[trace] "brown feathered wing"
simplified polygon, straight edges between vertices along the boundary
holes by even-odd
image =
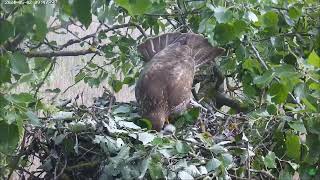
[[[159,131],[161,130],[166,119],[171,115],[185,110],[190,101],[192,84],[196,67],[197,67],[213,59],[217,56],[221,54],[224,50],[220,48],[212,47],[211,45],[203,36],[191,33],[167,33],[154,38],[149,39],[145,42],[138,46],[138,50],[142,55],[146,64],[139,77],[135,91],[137,101],[140,106],[141,114],[144,117],[150,119],[154,129]]]

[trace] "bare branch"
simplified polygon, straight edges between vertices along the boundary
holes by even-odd
[[[99,31],[96,32],[92,34],[90,34],[78,39],[72,39],[70,40],[66,43],[60,46],[60,50],[61,49],[65,48],[76,43],[79,43],[90,38],[94,38],[96,35],[96,34],[100,32],[105,33],[118,29],[119,29],[132,26],[136,27],[145,38],[149,37],[147,35],[141,26],[135,23],[131,22],[129,22],[129,23],[117,25],[115,25],[106,29]]]
[[[72,51],[60,51],[42,52],[22,52],[24,55],[30,58],[31,57],[44,57],[49,58],[53,57],[66,56],[77,56],[84,55],[88,54],[97,53],[94,49],[90,48],[86,50]]]
[[[107,29],[101,31],[99,31],[103,33],[107,33],[107,32],[122,28],[133,26],[137,28],[144,37],[148,37],[147,35],[141,26],[135,23],[131,22],[129,22],[129,23],[117,25],[115,25]]]
[[[60,46],[60,49],[63,49],[67,47],[76,43],[79,43],[87,39],[95,37],[95,32],[94,34],[90,34],[83,37],[79,39],[72,39],[70,40],[66,43]]]
[[[257,58],[261,64],[262,66],[263,64],[263,66],[266,70],[270,69],[268,67],[261,57],[259,53],[253,44],[251,42],[251,46]]]

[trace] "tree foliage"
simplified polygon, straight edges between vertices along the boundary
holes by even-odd
[[[44,4],[38,1],[1,1],[0,8],[0,174],[4,177],[10,176],[14,170],[24,174],[33,156],[41,154],[41,171],[47,172],[48,178],[75,175],[71,173],[78,172],[85,179],[86,171],[95,166],[94,178],[116,177],[128,179],[145,177],[155,179],[166,177],[183,179],[202,178],[210,175],[224,178],[237,177],[241,178],[260,177],[286,179],[299,175],[303,179],[319,179],[320,145],[320,5],[317,0],[236,0],[178,0],[174,1],[156,0],[72,0],[45,1],[52,4]],[[95,110],[83,106],[55,107],[43,101],[39,91],[55,67],[58,57],[91,55],[91,59],[85,59],[85,64],[75,76],[75,84],[83,81],[92,87],[102,85],[107,82],[115,93],[120,91],[124,85],[134,85],[143,64],[135,47],[146,38],[170,31],[193,32],[203,34],[214,45],[224,47],[227,52],[216,64],[226,77],[226,92],[243,103],[249,110],[243,115],[235,114],[233,110],[211,110],[199,113],[199,110],[192,109],[177,119],[177,127],[192,126],[197,118],[205,121],[207,132],[201,132],[196,128],[183,129],[176,133],[176,137],[160,135],[139,127],[149,127],[148,121],[139,118],[135,112],[135,104],[117,104],[108,99],[106,116],[99,117],[94,116]],[[50,33],[71,33],[74,38],[61,45],[48,37]],[[94,20],[99,22],[95,30],[82,37],[70,32],[69,26],[76,26],[84,30],[92,26]],[[20,84],[28,86],[28,90],[18,93],[13,90]],[[102,65],[92,60],[97,56],[103,56],[105,60]],[[79,44],[78,50],[68,50],[68,46]],[[62,93],[59,88],[46,90],[52,93]],[[207,71],[203,71],[207,79],[211,77]],[[34,178],[40,174],[26,174]],[[138,32],[139,36],[132,36],[133,32]],[[83,162],[77,166],[77,159]],[[200,82],[202,87],[208,84]],[[94,152],[89,157],[88,152]],[[123,78],[118,77],[119,72]]]

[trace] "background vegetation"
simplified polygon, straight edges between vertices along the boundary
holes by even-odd
[[[10,178],[14,171],[18,175],[36,179],[40,178],[83,179],[90,177],[97,179],[116,178],[128,179],[139,178],[157,179],[166,177],[170,179],[236,178],[241,179],[290,179],[299,177],[303,179],[319,179],[320,173],[320,56],[320,3],[316,0],[235,0],[179,0],[175,1],[153,0],[64,0],[43,2],[39,1],[4,1],[0,4],[0,178]],[[138,116],[135,103],[118,103],[108,90],[89,107],[79,104],[78,96],[72,97],[70,102],[54,105],[50,102],[44,101],[39,91],[55,67],[57,57],[74,56],[85,56],[85,64],[75,76],[75,84],[83,81],[93,87],[108,83],[114,92],[118,92],[124,85],[134,85],[143,64],[135,47],[146,38],[171,31],[202,33],[214,45],[224,47],[227,51],[215,64],[223,73],[225,86],[224,91],[248,108],[246,113],[236,114],[234,110],[216,110],[211,94],[214,88],[204,88],[210,85],[215,79],[210,66],[200,72],[204,77],[200,86],[207,90],[198,95],[208,104],[207,111],[193,108],[177,119],[176,125],[178,129],[175,135],[166,136],[147,130],[149,123]],[[95,32],[80,37],[69,29],[72,25],[86,30],[96,17],[99,23]],[[47,38],[49,33],[63,34],[70,33],[74,38],[62,44]],[[12,91],[21,83],[31,88],[20,93]],[[92,60],[97,56],[103,56],[106,61],[97,63]],[[68,47],[75,44],[81,45],[77,50],[69,50]],[[45,91],[60,94],[61,90],[56,88]],[[198,125],[197,119],[201,120],[206,127]],[[35,161],[41,164],[38,168]]]

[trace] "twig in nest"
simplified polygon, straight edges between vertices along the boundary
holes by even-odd
[[[264,170],[260,170],[250,169],[250,172],[259,173],[260,173],[267,176],[272,179],[276,179],[276,177],[275,177],[269,172]]]
[[[67,164],[67,159],[65,156],[64,158],[65,162],[64,160],[64,165],[62,169],[61,170],[57,176],[56,174],[57,168],[59,163],[58,162],[55,168],[54,176],[54,180],[58,180],[59,178],[63,173],[66,168]]]

